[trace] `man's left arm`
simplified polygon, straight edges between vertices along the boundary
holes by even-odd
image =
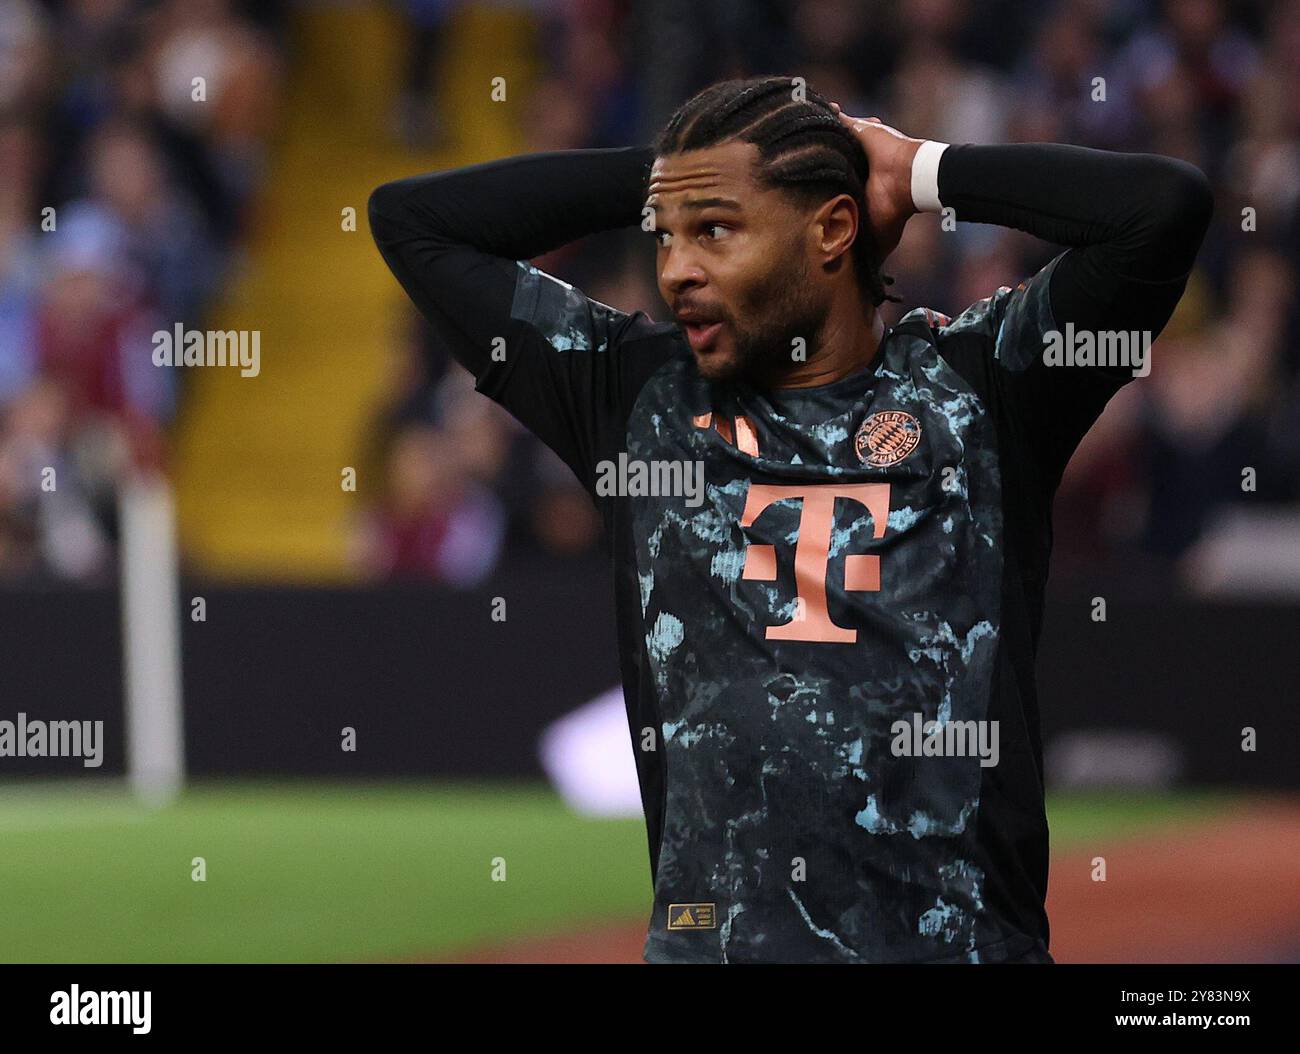
[[[1045,334],[1054,329],[1064,343],[1067,323],[1079,334],[1089,333],[1096,347],[1098,334],[1135,334],[1152,342],[1166,324],[1184,290],[1212,212],[1212,196],[1206,176],[1187,162],[1151,154],[1124,154],[1059,144],[953,145],[925,142],[917,149],[911,168],[911,192],[916,209],[928,212],[951,206],[958,222],[984,222],[1015,228],[1070,248],[1016,290],[996,296],[996,358],[1007,373],[1006,391],[1031,430],[1045,468],[1056,479],[1075,447],[1117,389],[1134,375],[1134,365],[1051,365],[1044,362]]]

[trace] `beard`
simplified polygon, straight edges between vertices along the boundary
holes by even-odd
[[[710,381],[742,380],[759,387],[776,386],[785,374],[815,356],[821,330],[829,313],[829,303],[815,299],[815,288],[809,280],[807,262],[801,246],[782,256],[790,263],[772,271],[742,296],[738,318],[724,318],[724,332],[731,337],[731,354],[723,358],[717,351],[696,357],[700,375]],[[802,348],[794,342],[802,338]]]

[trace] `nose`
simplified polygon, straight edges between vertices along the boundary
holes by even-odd
[[[661,267],[659,281],[662,292],[667,295],[676,295],[686,290],[707,284],[707,277],[689,243],[674,240],[669,246],[661,251]]]

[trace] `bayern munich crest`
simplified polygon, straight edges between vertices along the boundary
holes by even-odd
[[[866,418],[856,433],[854,444],[857,455],[864,464],[871,467],[882,468],[897,464],[913,452],[919,444],[921,433],[920,423],[912,414],[899,410],[888,410],[875,412]]]

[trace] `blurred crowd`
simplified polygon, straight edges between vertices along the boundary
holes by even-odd
[[[715,79],[764,73],[795,73],[854,115],[876,114],[909,134],[951,142],[1055,141],[1180,156],[1202,167],[1216,186],[1216,216],[1180,309],[1154,348],[1152,373],[1121,391],[1075,457],[1057,500],[1057,574],[1111,560],[1127,569],[1175,567],[1231,508],[1292,508],[1300,497],[1300,341],[1295,337],[1300,236],[1300,0],[756,0],[741,5],[727,0],[519,0],[536,25],[536,72],[521,100],[519,152],[646,143],[678,104]],[[42,574],[86,579],[112,565],[112,485],[128,464],[159,459],[159,437],[184,406],[173,372],[150,369],[120,354],[127,336],[178,321],[196,325],[237,259],[273,130],[285,62],[281,5],[211,0],[0,0],[0,579]],[[598,550],[600,519],[565,467],[473,387],[405,304],[402,381],[373,438],[386,487],[355,540],[357,565],[368,575],[473,585],[516,549],[578,559]],[[920,304],[952,315],[1003,285],[1015,285],[1058,251],[1013,231],[916,220],[887,266],[904,304],[886,306],[887,321]],[[400,0],[408,48],[389,130],[394,144],[455,151],[438,86],[456,0]],[[663,318],[650,254],[638,232],[609,232],[557,250],[535,262],[600,301]],[[39,466],[58,465],[58,501],[41,501]],[[200,103],[190,76],[197,64],[211,71]],[[57,237],[41,229],[44,207],[55,207]]]
[[[176,372],[152,365],[150,334],[176,326],[197,327],[234,263],[273,127],[282,62],[272,6],[260,21],[228,0],[71,0],[67,2],[0,0],[0,581],[109,581],[114,571],[117,486],[127,472],[163,465],[167,430],[182,401]]]
[[[525,151],[610,146],[647,141],[676,104],[712,81],[730,76],[790,71],[855,115],[877,115],[910,134],[950,142],[1053,141],[1182,157],[1202,167],[1216,186],[1216,217],[1178,313],[1154,347],[1152,372],[1117,395],[1076,455],[1057,498],[1055,573],[1058,578],[1107,565],[1132,580],[1146,573],[1163,583],[1223,511],[1239,505],[1283,509],[1300,499],[1300,340],[1296,336],[1296,276],[1300,247],[1300,1],[1136,0],[898,0],[876,3],[830,0],[734,4],[713,0],[669,1],[648,14],[635,4],[573,3],[543,9],[543,77],[529,90]],[[569,478],[500,411],[475,394],[414,319],[411,382],[389,422],[392,494],[384,572],[446,577],[442,552],[464,534],[477,539],[477,567],[489,568],[514,536],[560,553],[580,554],[596,543],[598,525]],[[885,306],[887,322],[919,304],[953,315],[1003,285],[1015,285],[1060,251],[1017,232],[973,224],[945,233],[933,219],[913,222],[888,266],[904,304]],[[614,233],[557,250],[536,262],[602,302],[664,318],[652,262],[637,236]],[[449,449],[462,451],[459,469],[448,467]]]

